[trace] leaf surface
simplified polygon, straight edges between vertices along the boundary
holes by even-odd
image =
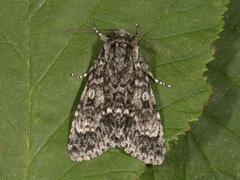
[[[150,69],[157,78],[173,86],[170,89],[151,82],[158,105],[163,123],[168,150],[172,148],[167,154],[165,162],[160,166],[148,166],[146,171],[141,178],[146,179],[153,177],[158,180],[158,172],[164,169],[168,172],[172,171],[172,167],[167,166],[171,158],[176,158],[178,165],[184,164],[186,169],[185,159],[181,156],[177,158],[174,148],[180,148],[181,155],[185,155],[186,138],[177,141],[177,135],[182,134],[190,127],[188,122],[196,120],[196,116],[201,115],[201,108],[212,91],[202,74],[206,71],[205,64],[212,59],[213,50],[209,46],[212,41],[217,38],[223,24],[221,16],[225,9],[223,0],[181,1],[168,0],[138,1],[84,1],[12,1],[2,0],[0,4],[1,21],[0,30],[0,67],[1,77],[0,94],[1,98],[0,111],[0,178],[7,179],[136,179],[145,171],[146,167],[143,162],[133,158],[121,149],[111,149],[102,155],[91,160],[77,163],[70,160],[67,151],[67,145],[69,132],[74,113],[87,79],[80,80],[70,77],[71,73],[82,75],[91,67],[95,58],[100,51],[102,43],[98,36],[95,32],[66,32],[71,29],[91,29],[90,20],[94,20],[97,28],[116,29],[123,28],[134,35],[136,31],[134,23],[138,23],[141,31],[140,35],[147,38],[168,51],[171,57],[162,50],[143,40],[139,39],[140,53],[148,60]],[[195,132],[203,133],[196,130],[187,133],[188,146],[194,146],[194,152],[199,143],[191,139],[195,137]],[[186,177],[181,169],[171,173],[176,176],[180,170],[180,177]],[[204,162],[201,153],[198,158]],[[192,150],[188,149],[187,152],[191,154]],[[172,177],[168,173],[165,177]],[[110,35],[110,32],[102,32]],[[192,128],[198,122],[194,122]],[[171,144],[176,141],[175,145]]]

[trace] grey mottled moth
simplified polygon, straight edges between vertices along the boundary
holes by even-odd
[[[149,82],[148,75],[157,83],[170,87],[171,86],[160,81],[150,72],[147,61],[139,52],[139,47],[137,42],[137,38],[139,33],[139,28],[136,23],[137,31],[133,38],[130,38],[130,33],[123,29],[116,30],[114,36],[110,37],[99,32],[99,29],[96,29],[92,20],[92,27],[104,42],[101,50],[89,71],[81,76],[71,75],[77,78],[82,78],[90,75],[81,97],[75,113],[70,132],[68,146],[68,150],[70,157],[73,161],[77,161],[88,160],[101,154],[110,148],[116,146],[124,148],[126,152],[130,154],[134,157],[147,163],[156,164],[160,165],[163,161],[166,153],[164,134],[159,112],[157,107],[155,98]]]

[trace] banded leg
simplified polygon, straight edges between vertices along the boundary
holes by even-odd
[[[136,23],[135,22],[136,30],[136,34],[134,38],[136,40],[137,40],[137,36],[140,34],[140,29],[138,24]]]
[[[72,72],[71,76],[76,78],[80,78],[80,79],[88,76],[91,72],[93,68],[92,66],[89,71],[80,76],[78,76],[73,73]]]
[[[100,37],[103,41],[106,41],[110,38],[108,36],[101,33],[95,26],[93,20],[91,20],[92,27],[95,31]]]
[[[167,87],[171,87],[171,85],[165,83],[159,80],[155,77],[153,75],[150,70],[146,71],[146,73],[157,83],[163,85]]]

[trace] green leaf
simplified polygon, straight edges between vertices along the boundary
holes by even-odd
[[[199,121],[190,122],[191,130],[186,132],[186,135],[179,136],[179,141],[171,141],[169,146],[173,149],[168,153],[164,162],[160,167],[149,167],[147,171],[142,175],[140,179],[222,179],[227,180],[240,179],[239,171],[240,167],[239,159],[240,159],[240,138],[239,131],[240,133],[239,111],[240,107],[239,94],[240,94],[239,87],[239,70],[240,66],[239,59],[240,42],[239,33],[240,25],[239,21],[240,11],[239,12],[240,4],[239,0],[232,0],[228,5],[228,10],[224,15],[224,19],[226,23],[223,30],[220,34],[220,38],[213,42],[212,48],[216,48],[215,59],[207,65],[209,70],[204,74],[208,77],[207,81],[213,86],[213,91],[208,103],[204,108],[204,113],[199,117]]]
[[[1,21],[0,30],[0,68],[1,76],[0,94],[1,98],[0,113],[0,179],[137,179],[146,169],[144,162],[134,159],[122,149],[117,148],[108,150],[105,154],[88,161],[78,162],[71,161],[67,152],[67,145],[69,132],[74,113],[87,79],[80,80],[70,77],[71,73],[82,75],[92,66],[94,59],[100,51],[102,43],[97,34],[93,32],[87,32],[75,33],[66,31],[72,29],[91,29],[90,20],[94,20],[97,28],[116,29],[123,28],[134,34],[136,30],[134,23],[138,23],[141,30],[140,35],[147,38],[168,51],[171,56],[146,41],[138,39],[141,52],[148,61],[151,70],[158,79],[172,85],[172,89],[151,82],[160,112],[164,128],[167,147],[169,142],[172,150],[167,152],[166,161],[160,166],[147,166],[147,170],[140,179],[146,179],[164,177],[169,178],[178,176],[182,178],[186,177],[186,169],[192,169],[185,164],[194,160],[184,158],[186,152],[190,155],[198,154],[195,159],[204,162],[203,155],[199,154],[198,146],[201,139],[193,141],[192,139],[211,133],[211,129],[204,128],[208,133],[193,128],[200,121],[192,124],[193,132],[188,131],[185,140],[183,134],[177,142],[177,135],[182,134],[190,127],[187,122],[196,120],[196,116],[201,115],[201,107],[206,103],[211,90],[202,74],[206,70],[205,64],[211,60],[213,51],[208,45],[215,39],[223,24],[221,14],[225,11],[224,2],[220,0],[184,0],[177,1],[171,0],[135,1],[70,1],[12,1],[2,0],[0,4]],[[187,144],[194,149],[185,150]],[[176,161],[175,169],[170,166]],[[161,175],[163,169],[165,176]]]

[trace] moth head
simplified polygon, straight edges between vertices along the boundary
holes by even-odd
[[[129,33],[124,29],[120,29],[116,32],[115,36],[129,37]]]

